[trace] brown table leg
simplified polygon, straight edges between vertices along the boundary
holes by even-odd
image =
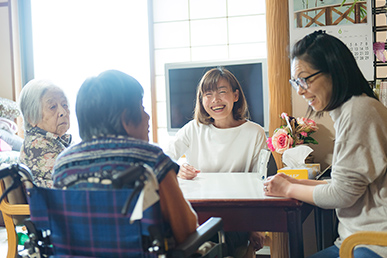
[[[304,257],[303,236],[302,225],[301,214],[301,210],[299,209],[292,209],[287,211],[288,224],[289,242],[289,252],[290,258],[302,258]]]

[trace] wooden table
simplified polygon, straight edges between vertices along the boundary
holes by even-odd
[[[256,173],[201,173],[193,180],[184,180],[179,178],[179,183],[184,195],[198,214],[200,224],[212,217],[222,217],[225,231],[256,231],[289,232],[289,257],[301,258],[304,257],[303,242],[302,223],[312,209],[309,205],[297,200],[285,198],[268,197],[264,195],[263,188],[263,183],[258,177]]]

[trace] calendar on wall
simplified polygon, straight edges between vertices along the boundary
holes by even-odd
[[[291,46],[298,40],[304,37],[304,36],[317,30],[325,30],[327,33],[336,37],[343,41],[352,52],[361,70],[368,81],[372,81],[374,77],[373,62],[372,15],[371,0],[364,1],[334,0],[318,0],[314,1],[302,0],[289,0],[289,8],[290,44]]]

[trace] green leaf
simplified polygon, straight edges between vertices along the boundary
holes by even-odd
[[[304,140],[305,143],[318,144],[318,143],[314,138],[310,137],[306,137]]]

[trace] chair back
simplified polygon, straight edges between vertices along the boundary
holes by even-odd
[[[139,194],[135,196],[130,204],[128,214],[122,214],[121,209],[133,191],[132,189],[96,190],[63,190],[34,187],[28,190],[31,216],[31,220],[39,230],[49,230],[54,255],[86,256],[99,257],[146,257],[154,255],[146,251],[154,240],[149,231],[157,227],[156,234],[164,234],[164,227],[159,202],[144,211],[142,219],[130,223],[130,217]]]
[[[28,204],[26,195],[23,186],[19,186],[19,187],[8,193],[6,197],[6,201],[8,201],[10,205],[19,205]],[[18,215],[13,215],[12,217],[15,225],[23,225],[24,220],[30,216]],[[13,184],[12,180],[10,176],[3,178],[3,191],[1,191],[1,194],[3,194],[4,190],[8,188]]]
[[[20,164],[15,164],[11,165],[5,164],[0,164],[0,196],[4,198],[0,202],[0,210],[3,216],[5,226],[7,231],[8,243],[8,249],[7,258],[12,258],[17,256],[18,244],[18,237],[15,228],[18,225],[23,225],[24,219],[28,218],[30,213],[25,194],[23,186],[21,184],[19,172],[20,170],[24,170],[29,169]]]
[[[353,253],[355,248],[360,245],[370,245],[387,247],[387,232],[383,231],[358,231],[343,240],[343,241],[340,248],[339,254],[341,258],[352,258],[354,257],[354,253]]]

